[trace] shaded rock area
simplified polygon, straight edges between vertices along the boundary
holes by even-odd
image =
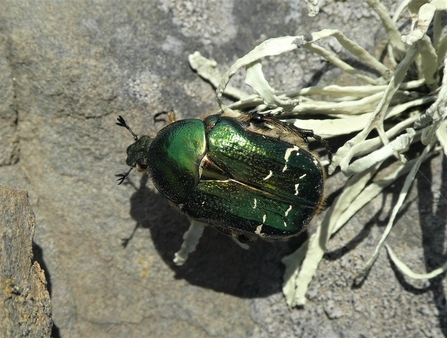
[[[38,262],[34,261],[33,246],[33,239],[36,222],[35,217],[28,200],[28,193],[23,190],[19,190],[6,186],[0,185],[0,265],[1,269],[0,276],[1,293],[0,316],[0,331],[2,337],[50,337],[52,329],[51,310],[51,301],[44,272]]]
[[[224,71],[238,58],[269,37],[306,34],[325,28],[340,29],[371,52],[380,56],[385,36],[377,17],[364,2],[325,0],[318,17],[309,18],[303,0],[186,1],[52,0],[2,0],[0,15],[0,183],[28,191],[30,203],[37,219],[35,238],[36,259],[45,270],[52,301],[53,337],[62,337],[440,337],[447,336],[446,283],[443,277],[430,281],[416,282],[403,278],[383,252],[361,286],[352,286],[355,273],[367,261],[380,237],[403,181],[399,181],[362,210],[334,237],[310,287],[306,307],[289,311],[281,292],[283,268],[281,258],[298,247],[303,238],[285,243],[252,242],[250,250],[243,250],[227,237],[208,227],[196,250],[182,267],[171,263],[188,226],[186,218],[174,210],[146,177],[133,172],[123,185],[117,187],[115,174],[126,171],[126,148],[134,141],[129,133],[114,123],[121,114],[136,133],[154,135],[166,122],[153,122],[154,114],[173,109],[179,118],[199,117],[217,111],[214,89],[191,70],[187,56],[196,51],[217,61],[219,70]],[[417,272],[430,271],[445,263],[447,172],[445,161],[440,155],[424,165],[388,242],[399,256]],[[273,86],[279,90],[331,83],[352,84],[352,80],[316,55],[300,51],[266,60],[263,67]],[[18,320],[38,315],[27,308],[37,301],[39,293],[13,274],[44,276],[31,261],[31,236],[27,235],[20,245],[28,266],[19,267],[19,251],[13,250],[11,275],[1,282],[6,307]],[[340,174],[328,179],[326,189],[329,204],[342,187],[344,179]],[[41,326],[50,329],[48,297],[37,304],[46,319]],[[231,84],[245,90],[242,76],[238,74]],[[332,50],[337,53],[342,49],[337,42],[329,41]],[[309,226],[314,229],[321,220],[320,215]]]

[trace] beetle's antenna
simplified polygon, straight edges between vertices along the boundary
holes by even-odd
[[[125,173],[121,174],[117,174],[114,176],[118,177],[117,182],[118,180],[118,185],[121,185],[125,179],[129,174],[132,171],[133,167],[129,167],[131,168]]]
[[[138,139],[138,137],[132,130],[125,121],[124,119],[120,114],[118,119],[117,117],[118,122],[116,122],[117,125],[123,127],[124,127],[130,131],[130,132],[133,136],[135,141],[139,140]],[[130,172],[129,170],[128,174]]]

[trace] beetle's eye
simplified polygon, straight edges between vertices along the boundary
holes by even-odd
[[[148,165],[144,163],[139,163],[141,164],[137,164],[137,168],[139,171],[143,171],[147,170],[148,166]]]
[[[138,163],[137,165],[136,163],[136,168],[138,172],[143,173],[145,173],[147,171],[148,167],[149,166],[145,163]]]

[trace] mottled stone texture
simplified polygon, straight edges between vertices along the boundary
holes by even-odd
[[[36,222],[35,216],[28,201],[28,193],[23,190],[18,190],[11,187],[0,185],[0,283],[1,287],[0,306],[0,331],[2,337],[50,337],[52,328],[51,311],[51,302],[47,287],[45,275],[38,262],[34,261],[33,248],[33,239]]]
[[[267,37],[308,33],[325,28],[338,28],[378,56],[385,37],[378,19],[364,2],[328,0],[322,3],[320,15],[308,18],[303,0],[185,1],[153,0],[72,0],[1,0],[0,16],[0,183],[27,190],[37,219],[35,239],[36,256],[45,270],[53,305],[54,337],[75,337],[415,337],[447,335],[445,294],[447,285],[442,277],[425,283],[406,280],[391,264],[383,251],[363,284],[357,287],[352,284],[354,275],[373,251],[397,197],[401,181],[363,209],[331,242],[317,275],[310,287],[306,307],[288,311],[281,293],[283,267],[279,259],[297,247],[300,239],[286,243],[253,243],[247,252],[213,229],[206,229],[199,246],[183,267],[177,267],[171,262],[189,224],[153,187],[151,182],[133,172],[126,184],[116,186],[114,174],[125,171],[126,147],[134,140],[127,131],[115,125],[116,117],[121,114],[137,133],[155,134],[165,122],[153,123],[153,114],[174,108],[179,118],[202,116],[216,111],[214,90],[191,70],[186,57],[197,50],[216,61],[221,72]],[[399,256],[417,271],[429,271],[445,263],[446,186],[447,176],[446,166],[439,156],[424,166],[388,242]],[[263,68],[275,88],[282,89],[329,83],[352,84],[352,79],[336,70],[316,56],[301,50],[266,60]],[[7,306],[19,319],[28,316],[23,302],[31,293],[19,279],[2,280],[2,293],[10,296]],[[329,178],[326,189],[329,204],[342,186],[343,177]],[[20,248],[26,255],[14,262],[16,270],[24,258],[28,265],[24,272],[32,273],[29,242],[22,242]],[[341,46],[332,40],[324,43],[338,54]],[[231,84],[242,88],[243,78],[238,74]],[[48,300],[38,306],[48,311]],[[316,218],[310,226],[315,227],[321,218]]]

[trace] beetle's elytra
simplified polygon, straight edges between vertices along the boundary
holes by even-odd
[[[299,234],[321,207],[323,199],[324,172],[318,159],[307,147],[307,138],[312,137],[322,142],[326,142],[309,130],[303,130],[269,116],[253,113],[237,113],[232,114],[210,115],[203,120],[195,119],[186,119],[173,122],[159,131],[155,138],[144,136],[137,137],[120,115],[117,124],[126,128],[134,135],[135,142],[127,148],[127,163],[131,168],[127,173],[118,175],[120,185],[133,167],[147,172],[157,189],[191,219],[206,223],[223,232],[245,241],[249,238],[258,237],[269,239],[283,239]]]

